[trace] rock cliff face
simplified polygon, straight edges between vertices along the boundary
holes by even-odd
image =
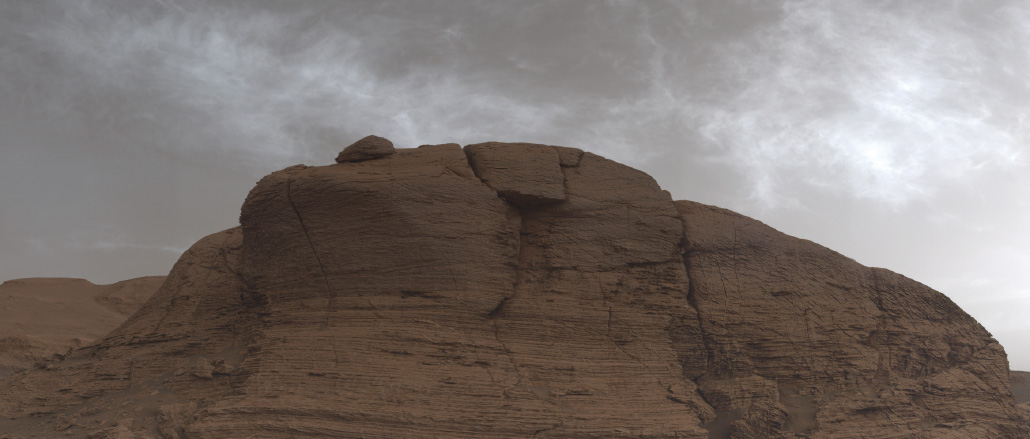
[[[9,280],[0,285],[0,380],[16,371],[37,365],[42,365],[66,354],[68,350],[85,346],[97,341],[124,321],[142,305],[164,280],[164,276],[152,276],[128,280],[109,285],[96,285],[84,279],[66,278],[33,278]]]
[[[754,220],[716,207],[672,199],[647,174],[577,149],[541,145],[488,143],[464,147],[448,144],[399,149],[323,167],[294,166],[262,178],[244,202],[239,226],[204,238],[182,256],[159,291],[133,317],[93,347],[79,350],[48,369],[19,373],[0,383],[0,429],[11,437],[180,438],[460,437],[821,438],[1028,438],[1011,394],[1005,351],[981,326],[940,293],[887,270],[868,268],[814,243],[786,236]]]

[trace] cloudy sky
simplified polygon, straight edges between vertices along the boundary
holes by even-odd
[[[368,1],[0,0],[0,279],[41,276],[83,277],[101,283],[167,272],[180,253],[200,237],[235,225],[244,195],[262,175],[295,163],[328,164],[345,145],[372,132],[390,139],[400,148],[442,142],[523,141],[579,147],[647,171],[677,197],[734,209],[792,235],[816,241],[868,265],[886,267],[941,290],[985,325],[1007,348],[1014,369],[1030,370],[1030,131],[1030,2],[1018,0],[922,1],[561,1],[532,3],[491,1]]]

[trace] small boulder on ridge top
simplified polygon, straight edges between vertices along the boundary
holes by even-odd
[[[370,135],[361,139],[347,147],[340,153],[336,159],[336,163],[354,162],[380,158],[395,153],[395,148],[390,140],[374,135]]]

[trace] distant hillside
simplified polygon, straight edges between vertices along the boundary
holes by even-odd
[[[0,284],[0,379],[56,354],[65,354],[69,349],[87,345],[102,337],[126,320],[133,313],[164,283],[165,276],[148,276],[124,281],[109,285],[96,285],[84,279],[66,278],[32,278],[11,280]]]
[[[1022,371],[1011,371],[1010,376],[1012,385],[1013,395],[1016,403],[1030,403],[1030,372]]]

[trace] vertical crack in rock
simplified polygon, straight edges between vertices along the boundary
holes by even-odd
[[[708,333],[701,309],[698,303],[696,286],[694,280],[696,274],[693,269],[691,262],[691,252],[688,248],[689,239],[686,232],[687,228],[685,222],[681,216],[680,220],[683,225],[682,242],[683,251],[681,258],[687,279],[687,303],[695,310],[698,326],[705,351],[705,364],[703,369],[703,373],[696,377],[692,377],[691,380],[695,385],[697,395],[703,403],[707,404],[712,410],[716,417],[708,421],[713,422],[718,418],[718,414],[713,404],[705,395],[698,381],[700,377],[706,375],[713,364],[713,346],[714,342]],[[707,426],[704,419],[702,419],[702,428],[708,431],[710,435],[713,433]]]
[[[480,182],[492,190],[493,190],[486,182],[483,176],[474,164],[471,153],[466,146],[462,151],[465,156],[467,164],[472,171],[474,175],[478,178]]]
[[[563,189],[565,193],[567,199],[569,195],[569,191],[568,182],[569,181],[568,174],[568,167],[564,166],[560,166],[560,170],[562,174],[563,178]],[[577,164],[578,166],[578,161]]]
[[[514,210],[517,210],[519,217],[519,223],[518,238],[516,242],[516,254],[512,289],[510,295],[503,297],[493,309],[488,313],[487,318],[492,319],[499,317],[504,311],[504,306],[509,303],[509,300],[514,298],[522,280],[522,272],[524,260],[525,213],[525,209],[512,203],[501,196],[499,192],[488,184],[472,159],[472,153],[466,148],[464,152],[469,168],[482,184],[498,195],[496,196],[503,201]]]
[[[494,309],[490,311],[487,317],[493,319],[502,315],[504,311],[504,307],[511,300],[515,298],[523,282],[523,274],[525,259],[525,247],[524,215],[523,209],[519,209],[519,224],[518,238],[516,242],[516,254],[512,287],[510,295],[502,298]]]
[[[612,324],[614,320],[614,309],[609,303],[608,293],[602,289],[603,304],[607,309],[606,334],[598,334],[608,339],[611,344],[629,358],[638,363],[648,374],[652,376],[660,387],[668,391],[671,386],[664,383],[648,366],[642,359],[632,354],[617,341],[612,336]],[[554,147],[560,156],[564,156],[563,151],[575,153],[575,160],[567,164],[563,161],[560,167],[563,177],[563,188],[567,197],[569,196],[568,179],[569,168],[578,167],[585,152],[569,148]],[[646,343],[630,331],[632,337],[654,353],[654,351]],[[555,319],[555,321],[568,327],[565,323]]]
[[[887,384],[890,380],[892,356],[891,347],[890,343],[886,343],[882,338],[887,337],[889,333],[887,328],[890,317],[889,312],[885,309],[883,301],[883,286],[881,285],[879,273],[875,270],[871,272],[872,284],[872,301],[880,313],[877,317],[877,326],[869,336],[867,340],[868,345],[876,349],[878,356],[878,366],[874,378],[881,381],[877,384]],[[884,348],[886,351],[886,358],[884,358]]]
[[[494,332],[493,330],[495,339],[501,347],[516,373],[516,383],[512,386],[508,388],[502,388],[502,392],[506,399],[508,398],[508,392],[511,388],[516,387],[522,384],[523,379],[521,370],[518,365],[511,350],[505,342],[501,339],[500,334],[499,324],[496,320],[492,321]]]
[[[502,196],[500,191],[488,184],[481,171],[477,167],[470,151],[466,147],[465,152],[467,161],[470,168],[481,183],[495,193],[497,197],[507,205],[512,213],[517,213],[519,223],[517,241],[515,241],[515,257],[511,293],[507,296],[502,298],[498,303],[486,316],[493,326],[493,335],[515,372],[515,384],[507,387],[502,386],[502,394],[506,399],[510,398],[509,392],[513,389],[523,385],[525,378],[513,351],[501,335],[501,321],[506,311],[506,307],[515,302],[519,292],[524,286],[524,274],[528,264],[526,250],[530,247],[526,240],[527,234],[526,227],[526,214],[537,207],[523,207],[509,197]],[[550,427],[535,430],[533,436],[560,428],[564,425],[565,421],[561,418],[564,407],[549,399],[537,396],[541,402],[548,404],[554,407],[556,415],[560,417],[557,423]],[[496,381],[491,373],[491,379]],[[563,174],[563,188],[565,183]]]
[[[482,359],[479,349],[482,345],[476,342],[475,336],[466,330],[464,334],[468,343],[471,348],[471,352],[475,360],[473,364],[481,367],[492,383],[501,389],[502,395],[506,401],[510,399],[510,395],[508,393],[508,388],[501,382],[497,378],[492,370],[493,363],[491,363]],[[494,323],[495,337],[497,328],[495,322]]]
[[[522,209],[516,207],[519,215],[519,228],[515,251],[516,255],[514,269],[513,283],[510,295],[502,298],[498,303],[487,315],[493,326],[493,334],[496,341],[509,361],[516,374],[516,382],[514,386],[506,388],[502,387],[502,393],[507,400],[509,396],[509,389],[521,385],[523,380],[522,373],[512,351],[500,336],[500,325],[496,319],[503,315],[505,305],[514,298],[521,281],[521,272],[524,254],[523,238],[524,218]],[[488,185],[474,164],[471,155],[466,149],[465,154],[469,168],[480,182],[482,184],[496,193],[496,191]],[[504,200],[501,196],[497,194],[498,198]],[[506,202],[508,206],[512,204]]]
[[[334,364],[339,367],[339,356],[338,354],[336,340],[335,335],[331,335],[332,351],[333,349],[334,359]]]
[[[687,302],[695,311],[697,317],[698,325],[702,337],[702,341],[706,352],[706,356],[705,369],[707,370],[713,362],[713,350],[710,338],[706,330],[704,321],[701,310],[698,304],[696,288],[694,283],[690,260],[690,252],[688,251],[682,254],[682,260],[687,276],[688,281]]]
[[[307,228],[303,220],[302,216],[292,198],[291,188],[293,179],[291,178],[287,180],[286,191],[286,198],[297,217],[307,242],[322,273],[328,295],[325,319],[325,324],[328,325],[333,302],[335,298],[335,294],[332,290],[328,276],[324,266],[315,248]]]
[[[521,284],[524,259],[524,250],[525,246],[523,234],[524,224],[524,217],[522,209],[518,209],[520,226],[519,227],[515,262],[512,289],[510,295],[501,299],[498,304],[486,317],[492,321],[494,337],[497,342],[501,347],[512,366],[516,374],[516,383],[513,387],[521,385],[523,380],[522,373],[511,349],[502,339],[500,335],[500,323],[496,320],[503,315],[505,305],[514,299]],[[502,388],[503,395],[508,399],[508,392],[511,388]]]

